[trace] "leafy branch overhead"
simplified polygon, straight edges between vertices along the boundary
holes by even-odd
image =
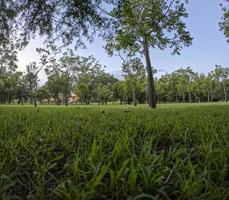
[[[113,17],[113,25],[111,33],[107,38],[108,40],[108,45],[112,46],[116,49],[120,49],[122,48],[126,49],[130,49],[137,52],[143,52],[144,51],[143,47],[145,39],[147,39],[149,45],[155,48],[165,49],[166,47],[173,48],[173,53],[179,53],[183,45],[188,46],[192,43],[192,38],[187,30],[183,19],[189,17],[184,6],[186,1],[177,1],[173,0],[169,1],[150,0],[126,0],[122,7],[118,7],[114,8],[110,15]]]
[[[92,41],[96,31],[104,30],[108,25],[108,20],[107,12],[104,8],[104,5],[110,4],[115,5],[119,5],[123,0],[85,0],[83,1],[67,0],[58,1],[54,0],[16,0],[18,1],[10,0],[1,0],[0,5],[0,32],[1,40],[6,39],[11,34],[20,34],[20,40],[27,41],[37,33],[42,36],[46,36],[50,39],[61,40],[65,45],[69,45],[74,40],[76,48],[83,45],[82,37]]]
[[[227,6],[224,6],[222,3],[221,5],[224,13],[220,23],[219,24],[220,26],[220,30],[223,32],[227,39],[228,44],[229,42],[229,6],[228,8],[229,4],[229,0],[225,0],[227,1]]]

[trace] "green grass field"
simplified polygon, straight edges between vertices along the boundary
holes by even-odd
[[[71,106],[67,107],[59,106],[40,106],[36,108],[29,106],[0,106],[0,199],[42,200],[63,199],[69,200],[86,199],[122,199],[135,200],[139,199],[168,200],[205,200],[229,200],[229,104],[218,103],[220,104],[175,104],[159,105],[157,110],[151,110],[144,106],[137,107],[113,105],[103,106]]]

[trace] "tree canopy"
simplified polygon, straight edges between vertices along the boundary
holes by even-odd
[[[228,44],[229,42],[229,8],[227,6],[223,6],[223,4],[221,4],[223,8],[224,13],[221,21],[219,25],[220,25],[220,30],[223,32],[227,39]],[[229,4],[229,0],[226,0],[228,4]]]
[[[136,53],[140,53],[144,55],[146,63],[146,67],[148,75],[148,102],[150,107],[156,107],[156,93],[154,85],[153,73],[149,51],[150,47],[155,48],[164,49],[168,47],[173,49],[172,53],[179,54],[182,47],[191,45],[192,38],[187,30],[183,19],[188,17],[185,7],[185,3],[189,1],[161,0],[126,0],[120,7],[116,7],[112,10],[111,15],[113,18],[113,25],[111,33],[107,37],[107,52],[112,55],[117,50],[119,51],[123,49],[127,52]]]

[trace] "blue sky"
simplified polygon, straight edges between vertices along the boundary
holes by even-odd
[[[171,55],[171,50],[162,51],[155,49],[151,49],[150,52],[152,64],[163,73],[170,72],[179,68],[188,66],[192,67],[196,71],[206,73],[214,69],[215,64],[221,65],[225,67],[229,67],[229,46],[224,35],[219,30],[218,24],[222,15],[222,11],[219,5],[220,0],[191,0],[187,8],[190,17],[186,20],[187,28],[190,32],[193,38],[194,36],[193,45],[183,49],[180,56]],[[103,46],[106,44],[100,38],[96,38],[93,44],[87,44],[87,49],[79,49],[76,54],[84,56],[94,55],[102,64],[107,66],[106,71],[116,74],[117,72],[121,71],[121,60],[117,57],[113,57],[111,58],[106,55]],[[26,64],[33,61],[37,61],[38,58],[34,48],[42,46],[42,39],[38,37],[34,40],[32,40],[25,50],[19,53],[19,69],[24,70]],[[44,73],[41,73],[40,77],[44,80]]]

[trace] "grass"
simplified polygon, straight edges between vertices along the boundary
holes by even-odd
[[[203,104],[181,105],[169,104],[159,106],[158,110],[151,110],[144,106],[139,107],[110,105],[101,107],[93,105],[88,107],[82,106],[59,107],[55,106],[41,106],[36,109],[29,106],[0,106],[0,199],[42,199],[64,199],[68,200],[87,199],[123,199],[136,200],[141,199],[166,200],[173,199],[183,200],[190,199],[229,200],[229,104]]]

